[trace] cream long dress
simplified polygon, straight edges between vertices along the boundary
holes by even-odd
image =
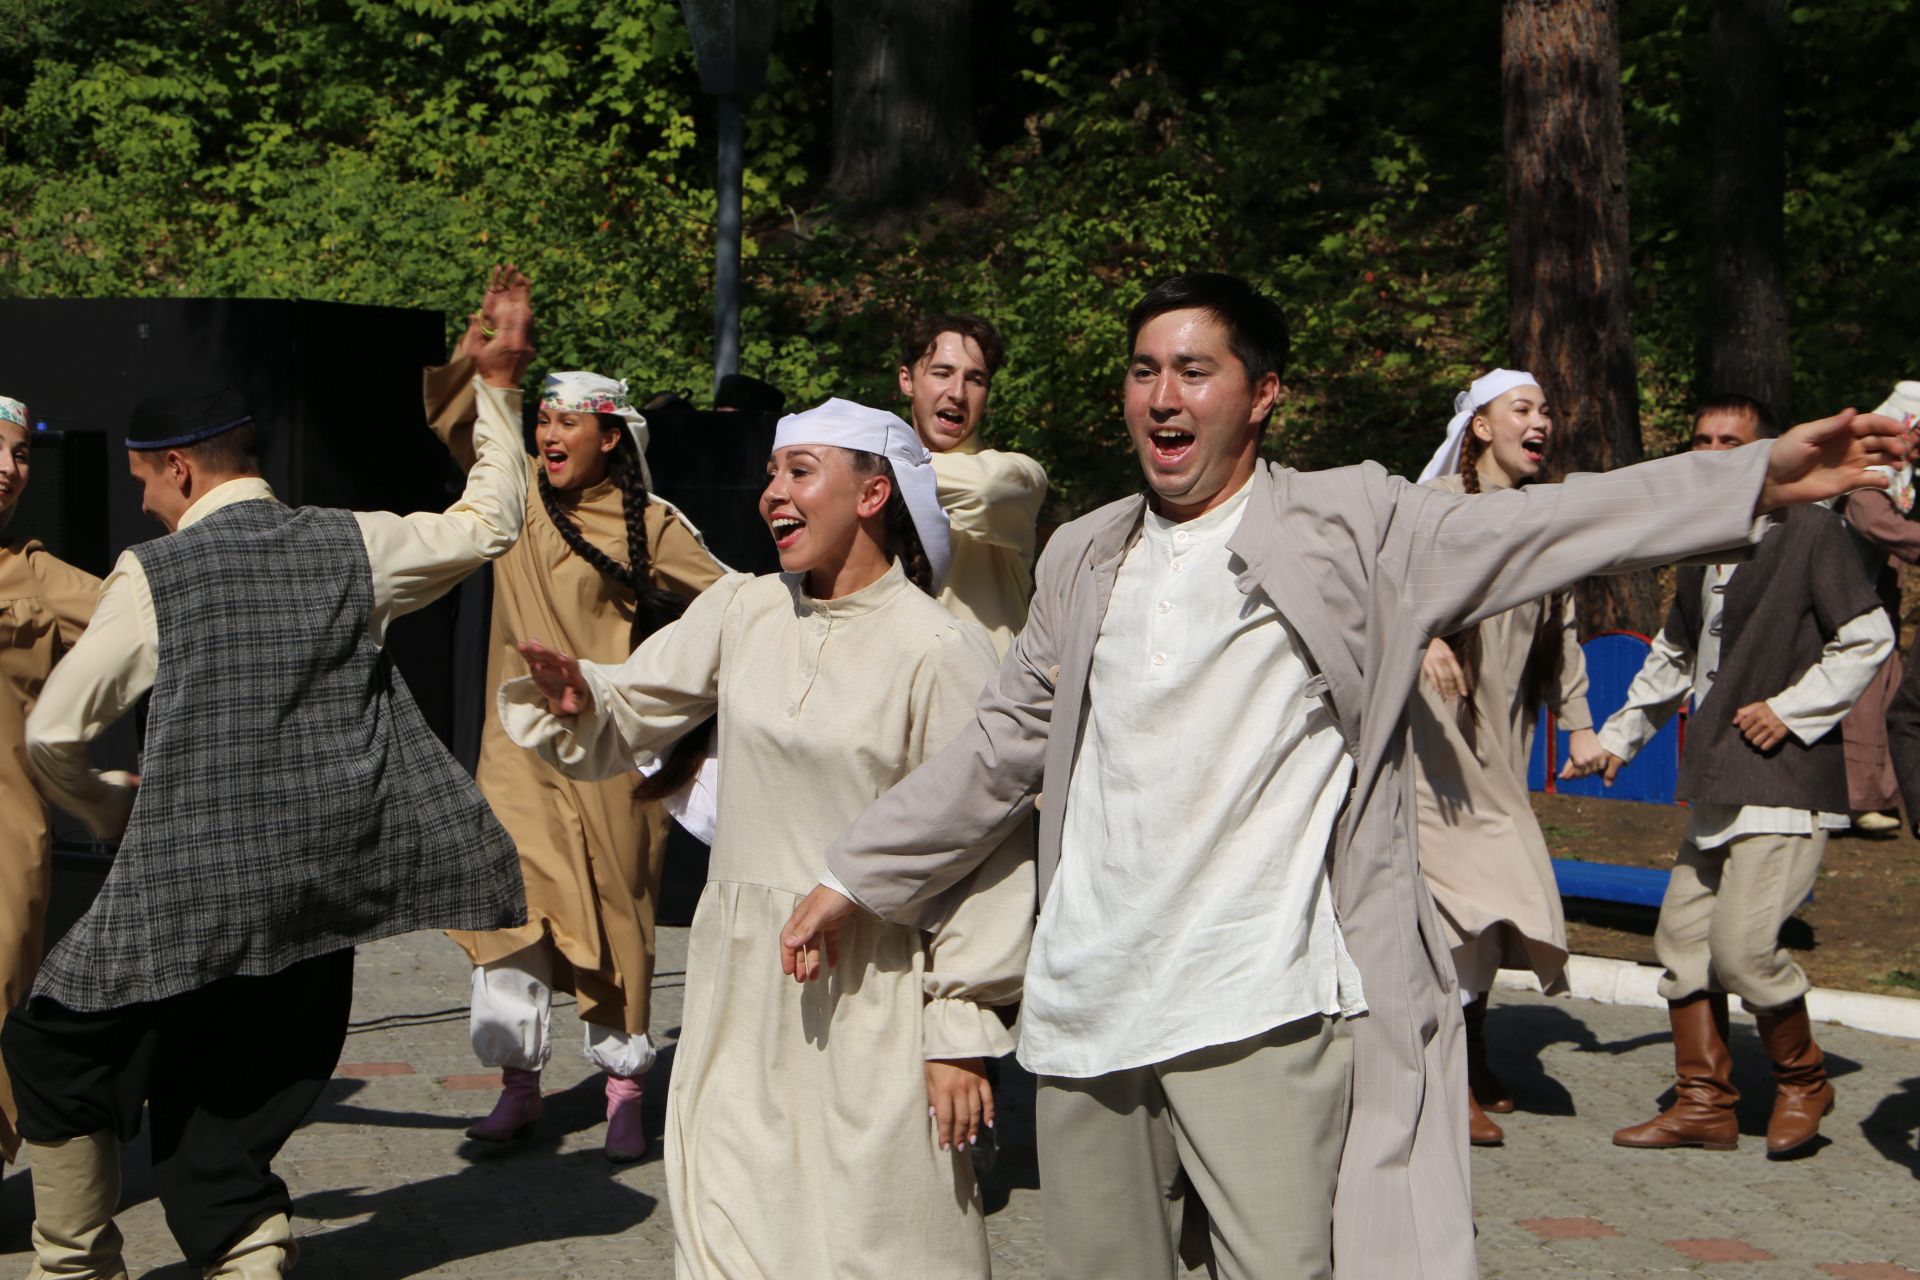
[[[45,918],[51,885],[50,836],[47,810],[32,781],[25,754],[25,723],[58,656],[76,642],[92,614],[101,580],[54,557],[35,539],[0,540],[0,1002],[0,1020],[28,993],[37,974],[43,950]],[[18,1150],[17,1117],[9,1078],[0,1065],[0,1156],[11,1162]]]
[[[927,1058],[995,1057],[1011,1050],[1012,1037],[990,1007],[1017,1001],[1035,906],[1030,823],[1016,824],[932,933],[859,915],[846,923],[829,979],[800,986],[780,973],[779,929],[825,870],[825,851],[881,793],[944,745],[971,718],[976,695],[997,664],[984,632],[951,616],[907,581],[898,564],[874,584],[833,601],[808,598],[793,575],[727,576],[620,667],[584,666],[594,706],[563,721],[551,716],[530,679],[503,688],[500,711],[512,737],[578,777],[627,772],[716,709],[722,769],[710,873],[692,924],[683,1022],[668,1093],[665,1164],[676,1234],[676,1276],[704,1280],[976,1280],[989,1274],[988,1243],[969,1156],[937,1149],[922,1065]]]
[[[1476,993],[1488,991],[1499,967],[1530,968],[1550,994],[1565,990],[1567,943],[1563,910],[1544,836],[1532,811],[1526,779],[1538,707],[1522,704],[1520,684],[1536,631],[1550,601],[1534,600],[1480,623],[1477,750],[1470,749],[1459,729],[1454,704],[1442,699],[1423,676],[1410,706],[1416,769],[1419,856],[1422,873],[1438,905],[1462,986]],[[1565,611],[1559,686],[1546,692],[1562,730],[1593,728],[1586,696],[1588,682],[1571,601]],[[1429,485],[1453,493],[1465,492],[1459,476],[1442,476]]]
[[[513,930],[450,933],[476,965],[495,962],[549,937],[557,954],[553,986],[576,993],[578,1015],[587,1022],[633,1034],[647,1033],[655,954],[655,907],[669,822],[661,805],[641,803],[632,795],[639,778],[632,771],[597,782],[570,778],[513,745],[495,716],[488,715],[483,729],[476,783],[517,846],[528,900],[528,924]],[[495,563],[487,686],[491,691],[528,670],[514,642],[532,638],[585,659],[618,664],[629,654],[635,595],[574,553],[550,518],[539,492],[537,460],[529,458],[528,502],[522,538]],[[679,512],[655,495],[643,513],[653,585],[692,598],[726,572]],[[469,457],[473,406],[470,362],[459,362],[428,374],[429,421],[463,464]],[[587,541],[619,562],[628,559],[623,498],[611,482],[559,495]]]

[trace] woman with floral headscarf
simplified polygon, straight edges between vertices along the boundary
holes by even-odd
[[[56,659],[77,640],[92,615],[101,580],[54,557],[35,539],[6,536],[5,530],[27,485],[33,439],[25,404],[0,395],[0,811],[6,818],[0,825],[0,1019],[27,994],[38,971],[43,948],[43,926],[51,883],[50,842],[46,808],[34,787],[25,759],[25,721]],[[19,1145],[12,1092],[4,1067],[0,1067],[0,1163],[12,1161]]]
[[[478,785],[519,848],[529,919],[520,929],[452,935],[473,960],[470,1037],[481,1063],[502,1068],[503,1090],[491,1113],[467,1130],[471,1138],[499,1143],[521,1136],[542,1114],[541,1072],[548,1060],[550,1003],[554,990],[574,993],[590,1059],[606,1073],[608,1159],[638,1160],[647,1149],[640,1108],[641,1083],[655,1056],[648,1034],[655,941],[654,915],[668,823],[660,805],[637,796],[634,775],[590,783],[572,779],[514,747],[488,706],[477,773]],[[524,534],[495,565],[487,688],[490,693],[527,670],[512,640],[533,637],[615,664],[725,572],[683,515],[653,494],[645,458],[647,424],[628,399],[626,384],[583,371],[547,374],[542,387]],[[453,364],[425,375],[428,420],[459,459],[469,445],[473,408],[466,347],[484,334],[490,306],[525,305],[526,278],[511,270],[497,272]]]

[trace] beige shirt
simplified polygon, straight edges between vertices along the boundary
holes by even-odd
[[[1002,656],[1025,623],[1033,589],[1032,570],[1036,541],[1036,525],[1047,487],[1046,473],[1036,461],[1022,454],[982,448],[972,436],[951,451],[932,454],[938,497],[951,522],[951,563],[945,586],[937,599],[958,617],[980,623],[988,632],[997,654]]]
[[[126,775],[93,770],[85,746],[154,686],[159,648],[158,626],[150,586],[135,552],[123,552],[105,581],[91,625],[49,679],[27,725],[28,758],[48,797],[85,821],[101,838],[116,839],[124,831],[136,792]],[[371,566],[373,603],[367,626],[374,643],[381,644],[391,620],[437,600],[480,564],[505,552],[519,536],[526,497],[526,465],[519,447],[519,391],[484,387],[479,381],[481,414],[475,433],[476,460],[462,496],[447,510],[402,516],[387,512],[355,513]],[[270,485],[258,476],[222,482],[194,502],[178,522],[181,530],[236,502],[275,499]]]
[[[1204,1047],[1233,1043],[1311,1014],[1355,1016],[1364,1010],[1360,982],[1335,920],[1325,856],[1353,767],[1337,724],[1309,687],[1312,675],[1290,630],[1267,598],[1239,591],[1226,542],[1246,511],[1250,482],[1225,505],[1178,525],[1152,512],[1120,566],[1094,651],[1085,733],[1067,802],[1058,882],[1042,908],[1028,965],[1019,1060],[1036,1074],[1084,1078],[1171,1059]]]

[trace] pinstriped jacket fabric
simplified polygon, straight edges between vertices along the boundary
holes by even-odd
[[[397,669],[367,633],[373,591],[366,547],[351,513],[255,500],[229,505],[186,529],[134,549],[152,589],[159,643],[139,792],[124,841],[97,900],[48,957],[34,992],[75,1010],[96,1011],[175,996],[227,976],[273,974],[299,961],[397,933],[426,928],[492,929],[524,920],[524,897],[516,850],[469,778],[428,728]]]
[[[1240,591],[1265,593],[1303,644],[1356,764],[1351,792],[1329,849],[1331,881],[1345,940],[1361,973],[1370,1013],[1354,1022],[1354,1100],[1335,1200],[1335,1264],[1343,1280],[1458,1280],[1475,1275],[1465,1116],[1464,1030],[1444,932],[1419,874],[1407,706],[1425,642],[1599,572],[1621,572],[1748,545],[1769,451],[1764,444],[1725,454],[1691,454],[1550,485],[1464,498],[1413,485],[1374,464],[1310,474],[1262,463],[1242,525],[1230,541]],[[1081,733],[1094,646],[1122,555],[1139,530],[1145,500],[1137,496],[1102,508],[1058,530],[1039,561],[1031,619],[980,698],[972,727],[878,800],[829,853],[829,867],[864,906],[891,920],[935,917],[991,832],[1019,818],[1042,790],[1038,893],[1043,901],[1060,860],[1062,821]],[[1205,762],[1169,761],[1169,780]]]

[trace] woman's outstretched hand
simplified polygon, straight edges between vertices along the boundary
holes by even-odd
[[[969,1147],[978,1141],[979,1128],[993,1128],[994,1112],[992,1089],[986,1075],[985,1061],[980,1058],[927,1060],[924,1065],[931,1115],[936,1121],[936,1135],[942,1151]]]
[[[546,647],[537,641],[523,641],[516,644],[516,648],[528,664],[530,674],[548,703],[550,711],[557,716],[573,716],[592,704],[591,692],[582,675],[578,661],[569,655]]]
[[[533,321],[529,279],[510,263],[493,268],[479,311],[470,315],[468,327],[459,344],[459,352],[473,360],[478,372],[489,385],[505,387],[518,386],[534,356]]]
[[[1798,425],[1772,442],[1766,481],[1754,511],[1759,515],[1785,506],[1825,500],[1864,487],[1887,488],[1889,481],[1886,475],[1868,468],[1897,464],[1905,458],[1909,448],[1904,425],[1889,417],[1846,410],[1832,417]]]

